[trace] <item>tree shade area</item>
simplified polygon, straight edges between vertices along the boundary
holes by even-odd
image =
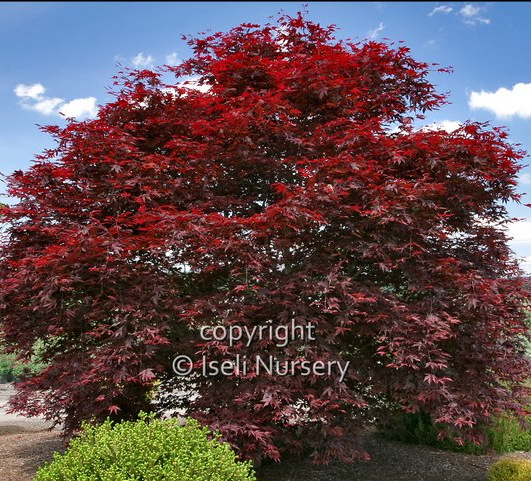
[[[30,358],[37,340],[45,369],[18,383],[12,406],[23,414],[43,414],[73,433],[84,420],[129,419],[153,408],[154,391],[160,395],[159,410],[180,409],[221,433],[245,459],[279,459],[282,454],[309,452],[315,462],[349,461],[366,455],[356,436],[366,424],[395,410],[426,412],[459,439],[479,441],[476,428],[500,410],[518,412],[528,396],[522,383],[531,368],[524,352],[528,335],[524,308],[529,300],[503,230],[510,220],[503,203],[520,199],[514,187],[524,153],[508,141],[505,130],[469,121],[453,131],[418,129],[415,122],[426,112],[444,107],[446,100],[428,80],[442,68],[413,59],[407,46],[373,42],[336,41],[333,26],[324,28],[297,15],[264,26],[245,24],[223,33],[188,39],[194,55],[177,66],[120,72],[115,81],[115,100],[101,107],[96,119],[42,128],[57,140],[56,147],[43,153],[29,170],[15,172],[9,179],[9,194],[20,202],[2,208],[2,243],[0,249],[0,316],[6,344]],[[210,328],[218,326],[241,333],[265,327],[254,341],[217,339]],[[174,359],[178,354],[191,358],[190,375],[176,376]],[[241,358],[248,368],[205,374],[205,366],[235,365]],[[277,367],[259,372],[249,364],[259,356]],[[282,343],[270,333],[281,326],[286,334]],[[288,339],[289,328],[299,333]]]

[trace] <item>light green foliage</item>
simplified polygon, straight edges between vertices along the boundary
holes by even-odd
[[[29,361],[24,362],[20,361],[15,353],[5,353],[3,349],[1,339],[0,340],[0,378],[5,378],[10,381],[13,379],[18,379],[24,373],[30,376],[34,375],[41,371],[46,365],[46,364],[41,361],[40,354],[42,342],[38,340],[35,344],[33,350],[34,353],[31,357]]]
[[[522,459],[503,459],[490,466],[487,473],[489,481],[531,481],[531,461]]]
[[[486,429],[487,446],[499,453],[504,453],[518,451],[531,451],[531,426],[521,425],[515,417],[505,415],[496,419],[492,425]]]
[[[71,441],[68,450],[63,454],[56,453],[51,463],[39,469],[35,481],[255,481],[255,476],[250,463],[237,461],[236,456],[228,444],[220,442],[218,434],[211,435],[207,428],[201,428],[195,420],[188,420],[185,426],[181,426],[176,419],[162,420],[156,419],[151,415],[141,414],[139,421],[133,422],[124,421],[114,424],[109,421],[97,426],[84,425],[82,433]]]

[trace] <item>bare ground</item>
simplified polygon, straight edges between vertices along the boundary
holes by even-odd
[[[325,466],[313,466],[306,460],[288,460],[279,464],[264,465],[258,472],[258,481],[486,481],[486,468],[499,457],[492,455],[477,456],[438,450],[424,446],[409,445],[385,440],[375,433],[366,433],[364,444],[372,459],[370,462],[357,461],[350,465],[335,463]],[[45,461],[51,460],[53,452],[62,449],[60,433],[56,430],[50,431],[42,420],[32,420],[7,414],[2,406],[12,391],[4,385],[0,385],[0,481],[31,481],[39,466]],[[529,453],[522,453],[522,456],[529,457]]]
[[[496,456],[480,456],[449,452],[423,446],[406,444],[387,441],[376,433],[366,433],[364,437],[364,446],[372,458],[370,462],[357,461],[351,464],[333,463],[327,466],[316,466],[305,460],[296,460],[273,465],[265,466],[260,470],[259,481],[487,481],[486,470],[489,465],[496,460]]]
[[[58,430],[48,431],[49,425],[41,419],[27,418],[6,413],[5,403],[13,392],[11,385],[0,384],[0,481],[30,481],[43,461],[51,459],[53,452],[60,449],[62,444]]]

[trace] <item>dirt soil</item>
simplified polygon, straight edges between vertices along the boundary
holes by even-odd
[[[53,451],[61,449],[62,444],[58,430],[48,431],[49,425],[41,419],[27,418],[6,413],[5,403],[13,392],[11,385],[0,384],[0,481],[30,481],[43,461],[51,459]]]
[[[366,433],[364,445],[372,458],[371,462],[356,462],[350,465],[340,464],[331,464],[327,466],[314,466],[305,460],[292,460],[264,466],[258,471],[258,481],[486,481],[486,468],[499,457],[492,455],[479,456],[448,452],[423,446],[409,445],[385,440],[376,433]],[[54,451],[61,450],[62,444],[60,434],[58,430],[48,431],[49,426],[42,420],[29,419],[8,414],[3,406],[12,392],[11,386],[0,384],[0,481],[31,481],[39,466],[45,461],[51,460]],[[518,453],[511,456],[530,457],[530,453]]]
[[[487,481],[486,472],[488,466],[497,459],[497,456],[486,456],[470,455],[445,451],[418,445],[412,445],[387,441],[376,433],[365,433],[363,445],[372,458],[370,462],[357,461],[349,465],[345,464],[333,463],[327,466],[314,466],[308,460],[292,461],[263,467],[259,474],[259,481]]]

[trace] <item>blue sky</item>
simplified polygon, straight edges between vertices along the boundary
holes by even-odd
[[[107,90],[119,62],[125,66],[149,67],[188,58],[190,51],[180,35],[208,31],[224,31],[242,22],[263,23],[280,11],[293,14],[302,8],[302,2],[25,2],[1,2],[0,7],[0,172],[7,175],[14,170],[28,168],[35,154],[52,145],[49,138],[38,130],[37,124],[63,124],[59,111],[81,119],[94,115],[97,106],[110,100]],[[432,79],[441,92],[449,92],[452,104],[429,116],[427,123],[436,122],[449,128],[467,119],[508,126],[511,140],[531,152],[531,57],[529,51],[528,21],[531,16],[531,3],[503,2],[496,3],[438,2],[308,2],[309,18],[324,25],[337,24],[339,37],[404,40],[416,59],[453,67],[453,74],[435,74]],[[521,205],[509,205],[509,213],[523,219],[511,227],[512,246],[527,271],[531,272],[531,210]],[[520,192],[531,192],[531,168],[527,167],[521,173],[519,186]],[[525,195],[523,203],[531,203],[531,195]],[[0,182],[0,193],[5,192],[5,185]]]

